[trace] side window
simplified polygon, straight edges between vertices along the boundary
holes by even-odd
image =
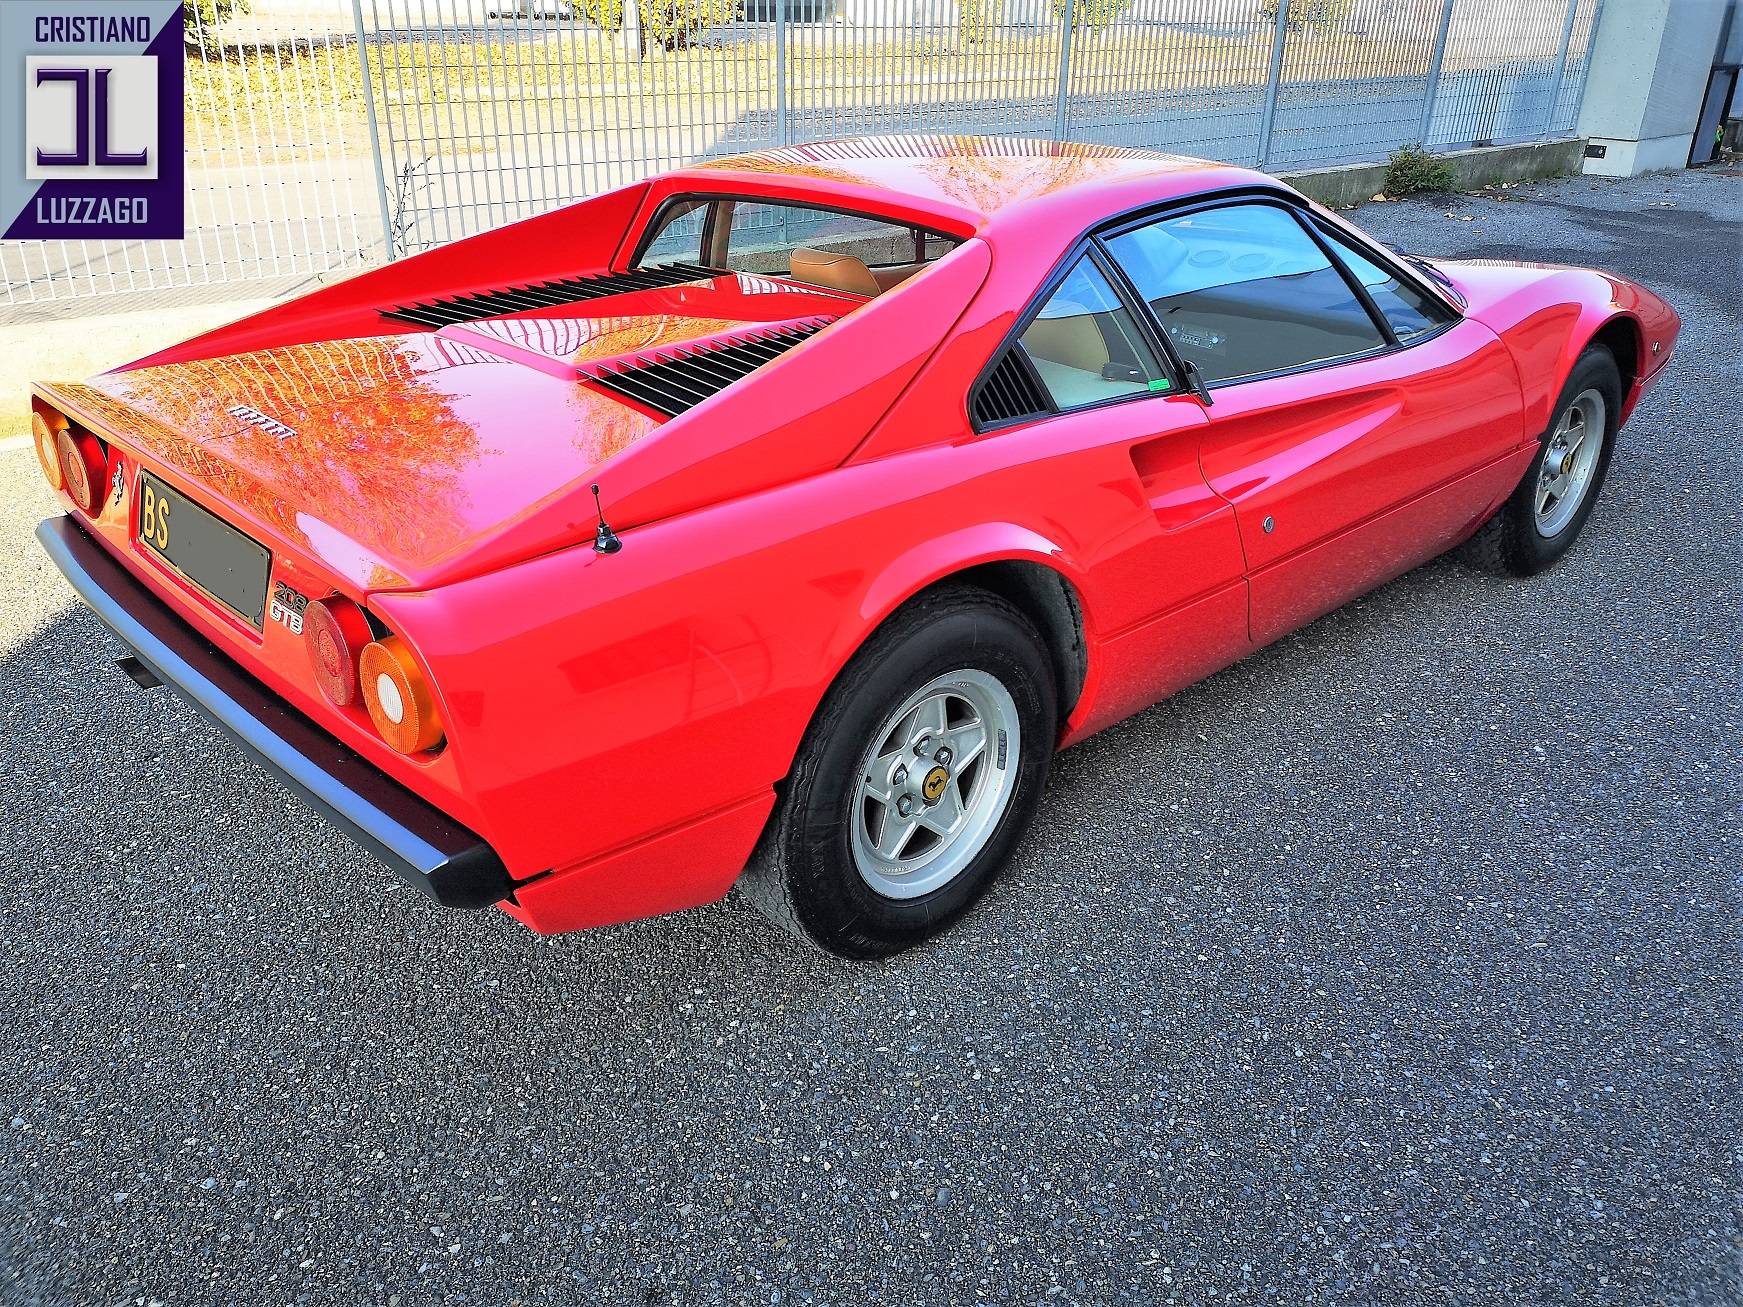
[[[1397,278],[1375,263],[1337,232],[1321,225],[1320,229],[1339,257],[1354,276],[1362,283],[1400,341],[1405,341],[1439,326],[1447,320],[1447,314],[1423,292]]]
[[[1287,211],[1271,205],[1243,204],[1204,210],[1147,224],[1106,240],[1110,251],[1151,307],[1179,353],[1194,364],[1207,383],[1272,373],[1356,355],[1383,347],[1385,342],[1372,317],[1314,240]]]
[[[1133,393],[1170,390],[1172,385],[1121,299],[1087,254],[1074,265],[1019,338],[1022,346],[1058,410],[1074,408]]]
[[[709,205],[705,200],[686,200],[667,206],[660,216],[660,227],[647,243],[639,261],[641,265],[677,262],[701,262],[701,240]]]

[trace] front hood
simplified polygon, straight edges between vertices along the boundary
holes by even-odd
[[[44,394],[155,465],[222,499],[255,534],[288,544],[361,590],[423,586],[449,575],[543,506],[571,496],[597,466],[658,428],[658,420],[581,381],[573,369],[535,367],[492,351],[457,329],[294,346],[107,374],[83,386],[43,386]],[[522,539],[514,547],[524,553],[561,544]]]

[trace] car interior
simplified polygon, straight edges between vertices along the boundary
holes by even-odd
[[[1058,408],[1073,408],[1152,388],[1151,383],[1167,376],[1157,365],[1131,317],[1094,264],[1086,259],[1073,268],[1020,337],[1022,345]]]
[[[727,197],[688,197],[670,203],[656,219],[653,233],[645,244],[637,266],[680,260],[742,272],[781,277],[844,293],[872,298],[892,289],[953,248],[959,241],[943,234],[862,214],[760,200],[740,200]]]
[[[1207,383],[1263,374],[1380,349],[1384,341],[1369,314],[1341,274],[1289,215],[1269,206],[1244,205],[1155,222],[1110,238],[1108,248],[1145,298],[1180,354],[1194,363]]]

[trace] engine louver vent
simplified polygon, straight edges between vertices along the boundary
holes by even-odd
[[[1013,346],[981,381],[971,403],[971,419],[977,427],[990,425],[1048,412],[1052,407],[1026,360],[1018,356],[1019,346]]]
[[[668,416],[676,416],[721,391],[817,332],[833,319],[825,318],[781,327],[751,336],[741,335],[725,342],[673,347],[629,361],[614,361],[596,366],[588,378]]]
[[[639,268],[632,271],[606,273],[555,280],[422,302],[382,310],[383,316],[431,328],[496,316],[563,305],[620,294],[704,280],[723,275],[719,270],[686,263],[671,263]]]

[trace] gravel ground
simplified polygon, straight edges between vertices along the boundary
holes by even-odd
[[[0,453],[0,711],[5,721],[0,1076],[0,1300],[21,1304],[816,1302],[1741,1303],[1739,1036],[1739,259],[1743,177],[1710,173],[1610,182],[1576,179],[1443,203],[1368,205],[1357,218],[1381,237],[1431,253],[1586,262],[1632,274],[1668,294],[1685,318],[1674,373],[1632,421],[1586,538],[1558,570],[1526,583],[1496,582],[1438,561],[1061,758],[1034,837],[987,903],[946,940],[883,966],[848,966],[801,953],[734,904],[543,942],[498,915],[441,912],[391,880],[164,695],[135,691],[27,535],[50,506],[27,449]]]

